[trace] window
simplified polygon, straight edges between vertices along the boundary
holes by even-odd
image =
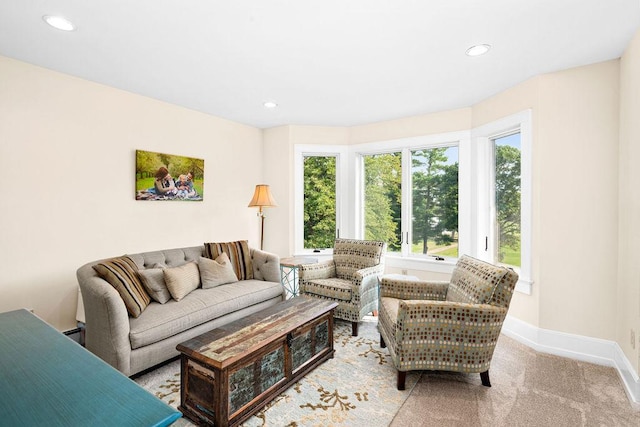
[[[336,234],[336,164],[337,158],[333,156],[304,156],[303,162],[304,166],[304,249],[332,248]]]
[[[363,155],[364,165],[364,238],[368,240],[377,240],[387,242],[388,246],[388,251],[397,252],[401,251],[402,233],[401,223],[402,189],[402,157],[400,151],[391,153]]]
[[[296,169],[295,188],[295,250],[298,254],[331,247],[335,236],[381,240],[388,243],[387,266],[398,269],[426,270],[441,273],[450,273],[459,254],[466,254],[494,263],[507,265],[516,269],[520,277],[516,290],[531,294],[531,111],[527,110],[467,131],[455,132],[346,146],[295,146]]]
[[[355,181],[354,190],[355,235],[368,239],[386,241],[390,255],[406,259],[439,261],[452,260],[458,257],[460,233],[459,220],[460,181],[459,164],[459,149],[462,144],[468,151],[469,132],[454,132],[452,133],[365,144],[351,147]]]
[[[411,153],[411,198],[412,202],[411,241],[410,253],[414,255],[432,255],[438,258],[447,257],[458,257],[458,146],[414,150]]]
[[[473,162],[477,178],[477,195],[472,207],[474,217],[473,234],[476,238],[475,250],[471,254],[487,261],[512,267],[518,272],[520,276],[516,290],[531,294],[531,197],[531,111],[525,111],[472,130],[472,143],[475,149]]]
[[[494,230],[494,241],[495,241],[493,258],[495,262],[509,266],[520,267],[521,263],[521,164],[520,131],[509,135],[493,139],[494,147],[494,201],[495,205]]]
[[[295,204],[294,208],[295,222],[295,254],[301,254],[322,251],[333,248],[335,238],[340,236],[341,224],[345,222],[343,209],[345,196],[344,185],[346,148],[342,146],[325,146],[295,145]]]

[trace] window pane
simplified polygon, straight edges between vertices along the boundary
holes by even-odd
[[[401,234],[401,163],[402,157],[400,152],[370,155],[364,155],[364,220],[365,240],[377,240],[387,242],[388,250],[394,252],[400,252]]]
[[[325,157],[321,156],[309,156],[304,158],[304,249],[329,248],[333,247],[336,234],[336,157],[332,156]]]
[[[412,169],[412,231],[411,254],[418,255],[430,255],[446,257],[458,257],[458,147],[443,147],[428,149],[416,150],[411,152]]]
[[[496,221],[495,227],[496,249],[495,260],[499,263],[518,267],[521,266],[521,166],[520,133],[495,139],[495,187]]]

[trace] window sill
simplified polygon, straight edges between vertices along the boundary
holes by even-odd
[[[386,259],[386,266],[402,269],[424,271],[439,273],[451,274],[456,265],[457,259],[447,258],[441,261],[437,261],[432,259],[423,259],[403,257],[396,255],[387,254]],[[533,282],[529,279],[520,278],[516,284],[515,291],[527,295],[532,295]]]

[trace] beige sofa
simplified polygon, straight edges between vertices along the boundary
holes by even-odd
[[[279,256],[250,248],[253,278],[222,285],[209,289],[197,288],[178,301],[171,299],[163,304],[152,300],[138,317],[131,317],[122,297],[116,289],[99,275],[93,267],[105,260],[89,262],[76,271],[83,300],[86,324],[86,348],[126,375],[130,376],[177,356],[176,345],[205,332],[273,305],[286,298],[280,282]],[[142,270],[162,266],[169,268],[180,266],[192,261],[198,261],[200,257],[205,255],[205,246],[198,246],[127,255]]]

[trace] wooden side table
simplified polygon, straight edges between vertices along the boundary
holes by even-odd
[[[318,258],[304,257],[291,257],[282,259],[280,261],[281,283],[287,293],[287,298],[297,297],[299,292],[298,281],[298,269],[300,265],[313,264],[318,262]]]

